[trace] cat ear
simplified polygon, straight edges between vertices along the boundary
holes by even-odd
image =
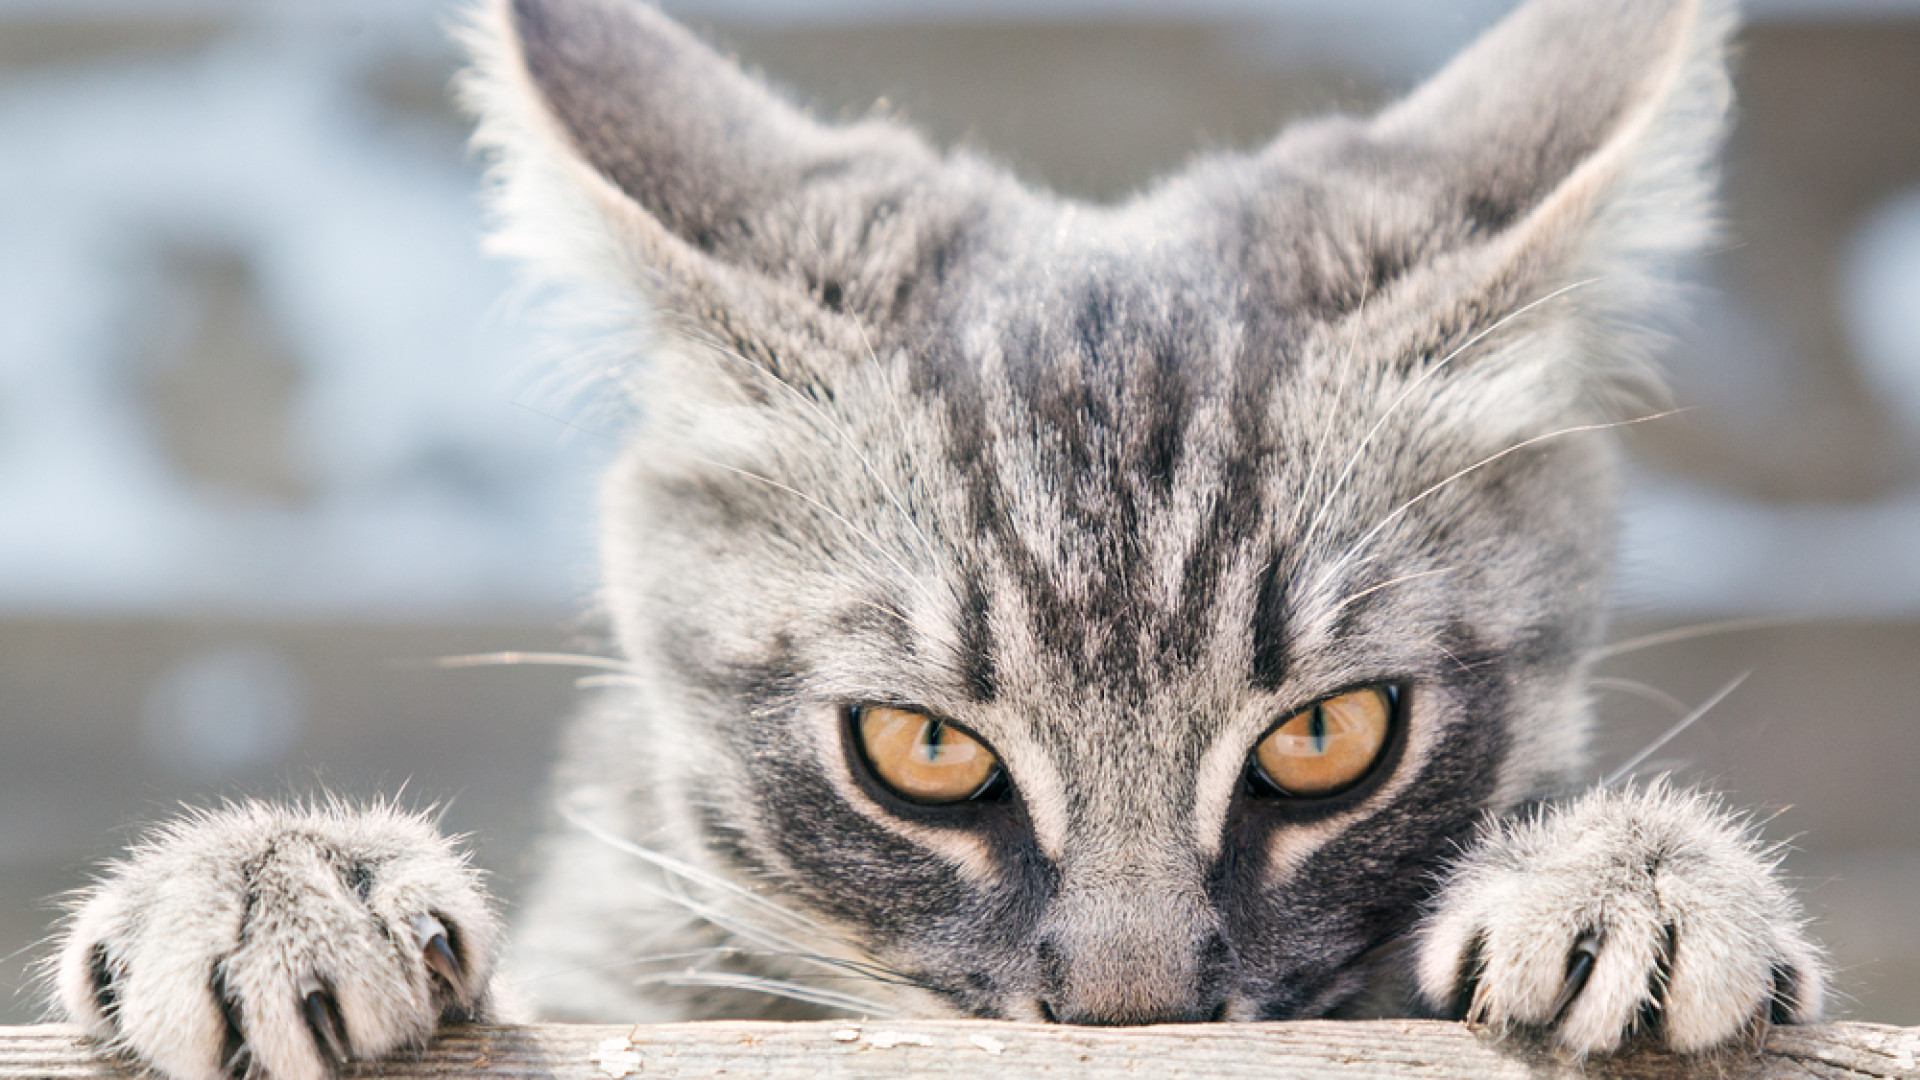
[[[952,219],[939,184],[949,170],[903,126],[881,120],[826,126],[807,117],[654,9],[633,0],[496,0],[467,40],[476,60],[462,87],[480,122],[475,143],[493,157],[494,249],[532,263],[535,276],[577,285],[625,287],[682,328],[718,337],[727,345],[782,349],[782,335],[799,334],[835,346],[850,343],[850,320],[883,318],[933,235]]]
[[[1322,125],[1284,136],[1262,156],[1272,176],[1318,175],[1315,251],[1288,268],[1296,292],[1304,281],[1319,293],[1305,299],[1342,314],[1399,287],[1401,306],[1412,304],[1432,339],[1406,348],[1445,349],[1543,297],[1565,290],[1543,313],[1580,312],[1590,337],[1588,354],[1614,353],[1612,376],[1630,375],[1639,341],[1630,331],[1667,294],[1676,262],[1700,249],[1713,233],[1714,162],[1731,104],[1725,47],[1734,23],[1731,4],[1716,0],[1532,0],[1510,15],[1412,95],[1368,122]],[[1297,213],[1274,224],[1300,229]]]

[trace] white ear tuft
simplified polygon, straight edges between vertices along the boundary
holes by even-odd
[[[857,339],[852,322],[879,323],[896,307],[922,257],[952,233],[980,192],[981,173],[945,164],[906,128],[881,119],[831,126],[810,119],[648,5],[632,0],[494,0],[476,19],[466,41],[473,58],[462,92],[480,120],[474,143],[492,160],[493,249],[527,263],[535,279],[575,287],[628,312],[642,296],[678,329],[712,337],[726,348],[796,353],[794,336],[835,346]]]
[[[1388,352],[1413,360],[1437,358],[1548,295],[1557,298],[1511,323],[1513,333],[1555,323],[1555,333],[1532,349],[1543,373],[1589,398],[1647,385],[1648,324],[1672,296],[1675,270],[1714,235],[1715,163],[1732,102],[1725,55],[1735,20],[1727,0],[1533,0],[1511,14],[1416,92],[1370,121],[1314,124],[1285,134],[1261,156],[1263,234],[1292,251],[1269,278],[1282,301],[1331,318],[1364,317]],[[1504,323],[1480,352],[1496,349],[1510,336]]]

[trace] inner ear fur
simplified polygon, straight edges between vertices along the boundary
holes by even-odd
[[[1282,256],[1252,249],[1255,272],[1290,303],[1334,320],[1356,318],[1370,324],[1373,338],[1400,357],[1435,359],[1535,301],[1559,293],[1513,327],[1571,317],[1583,367],[1600,384],[1644,380],[1645,325],[1669,297],[1674,270],[1713,236],[1714,166],[1732,101],[1725,56],[1734,18],[1725,0],[1534,0],[1515,11],[1414,93],[1368,122],[1332,121],[1285,132],[1256,162],[1268,182],[1257,187],[1253,214]]]
[[[467,40],[476,60],[464,83],[465,96],[481,122],[475,141],[494,158],[495,248],[535,264],[535,275],[601,287],[611,279],[635,287],[658,318],[727,345],[780,349],[783,334],[836,348],[860,342],[851,319],[877,326],[899,305],[920,264],[965,218],[984,170],[939,158],[906,127],[881,118],[831,126],[811,119],[647,4],[632,0],[492,0]]]

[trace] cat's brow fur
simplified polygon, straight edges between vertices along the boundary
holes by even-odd
[[[1547,1027],[1576,1052],[1612,1049],[1685,974],[1671,1045],[1714,1046],[1760,1016],[1816,1016],[1823,976],[1789,898],[1745,832],[1703,799],[1651,790],[1596,794],[1528,828],[1478,830],[1529,801],[1570,791],[1586,763],[1586,664],[1601,639],[1613,532],[1614,459],[1605,428],[1646,415],[1648,329],[1677,261],[1710,234],[1711,163],[1729,104],[1724,52],[1733,17],[1720,0],[1534,0],[1410,97],[1376,117],[1299,124],[1256,153],[1214,155],[1117,206],[1095,206],[1037,190],[973,153],[937,153],[899,122],[817,123],[653,10],[631,0],[500,0],[476,20],[466,89],[491,166],[496,245],[585,313],[600,362],[641,417],[605,485],[606,602],[628,670],[570,734],[557,785],[583,827],[556,831],[520,925],[517,964],[549,1016],[805,1015],[810,1008],[715,987],[666,991],[622,961],[736,944],[707,969],[800,982],[852,971],[868,980],[847,990],[905,1011],[1105,1023],[1312,1016],[1393,1002],[1393,962],[1423,909],[1411,973],[1431,1009],[1471,995],[1487,1021]],[[1249,750],[1275,722],[1338,691],[1390,682],[1405,691],[1404,727],[1371,783],[1324,801],[1255,798],[1245,786]],[[849,707],[917,708],[963,726],[998,753],[1015,795],[1003,802],[919,808],[886,794],[850,753]],[[1591,992],[1552,1012],[1580,935],[1606,931]],[[1517,909],[1576,912],[1520,935],[1500,921]],[[1580,914],[1595,896],[1635,898],[1616,923]]]

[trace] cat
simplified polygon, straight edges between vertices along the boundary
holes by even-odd
[[[424,817],[388,806],[236,804],[161,827],[75,902],[52,965],[65,1015],[166,1076],[190,1080],[242,1073],[301,1080],[408,1045],[459,1019],[665,1020],[860,1012],[1117,1025],[1382,1013],[1460,1016],[1579,1055],[1613,1053],[1634,1036],[1693,1052],[1821,1014],[1828,975],[1768,849],[1710,796],[1660,783],[1580,786],[1590,717],[1584,676],[1604,631],[1617,467],[1608,428],[1649,415],[1649,352],[1675,264],[1710,236],[1713,162],[1731,102],[1724,58],[1735,15],[1722,0],[1529,0],[1412,95],[1371,118],[1299,123],[1256,152],[1215,154],[1120,205],[1095,207],[1036,190],[971,152],[936,153],[898,121],[816,122],[639,0],[500,0],[477,19],[467,92],[490,160],[496,247],[567,297],[642,415],[604,487],[606,606],[624,657],[614,685],[570,730],[556,779],[567,821],[548,838],[505,974],[505,931],[474,868]]]

